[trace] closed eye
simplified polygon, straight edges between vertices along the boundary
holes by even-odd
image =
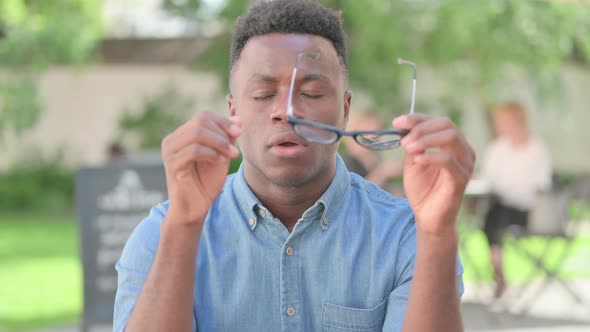
[[[274,92],[273,94],[266,94],[256,95],[252,97],[253,100],[258,101],[262,101],[269,100],[275,96]]]
[[[301,93],[302,96],[307,98],[314,99],[319,99],[323,97],[325,95],[321,94],[304,93]]]

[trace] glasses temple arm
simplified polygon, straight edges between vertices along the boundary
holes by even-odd
[[[412,65],[413,71],[412,92],[410,114],[414,114],[415,102],[416,82],[416,64],[412,62],[400,58],[397,59],[398,64]]]
[[[412,90],[411,105],[410,114],[412,114],[414,113],[415,101],[416,83],[416,79],[414,77],[412,84]]]

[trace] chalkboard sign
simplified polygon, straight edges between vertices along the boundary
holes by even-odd
[[[115,265],[129,236],[138,223],[147,216],[151,207],[167,199],[165,176],[163,165],[159,164],[150,165],[115,165],[96,168],[84,168],[79,170],[76,181],[76,209],[80,224],[80,233],[84,282],[84,313],[82,327],[82,331],[112,331],[114,301],[117,285],[117,277]]]

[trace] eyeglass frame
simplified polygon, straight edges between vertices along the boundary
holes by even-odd
[[[292,126],[295,133],[297,133],[296,126],[301,125],[309,126],[314,128],[326,130],[337,134],[336,138],[332,141],[327,143],[311,141],[320,144],[332,144],[337,142],[344,136],[348,136],[353,137],[355,141],[363,147],[375,150],[384,150],[396,148],[400,145],[399,140],[396,145],[389,147],[374,145],[365,145],[359,141],[359,137],[366,135],[398,135],[402,138],[409,133],[409,130],[401,129],[362,130],[356,131],[346,131],[334,126],[312,121],[301,119],[294,116],[293,109],[293,94],[298,67],[302,57],[305,55],[317,60],[320,56],[319,52],[308,53],[306,52],[300,52],[297,56],[293,69],[288,96],[287,115],[288,121]],[[411,65],[413,69],[412,94],[410,114],[414,114],[416,83],[416,64],[410,61],[398,57],[397,62],[401,65]],[[304,139],[310,141],[308,138],[301,136]]]

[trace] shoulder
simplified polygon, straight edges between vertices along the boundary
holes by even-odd
[[[380,187],[365,179],[359,175],[353,172],[350,172],[350,179],[351,189],[353,193],[359,195],[364,195],[376,203],[381,203],[385,204],[398,205],[407,203],[406,199],[399,198],[394,196],[380,188]]]
[[[483,162],[486,164],[493,163],[498,157],[498,155],[502,154],[502,151],[505,150],[503,146],[504,146],[504,143],[502,139],[495,139],[489,143],[485,148],[483,152]]]
[[[148,240],[158,240],[159,238],[160,229],[162,222],[163,222],[168,210],[169,203],[170,202],[166,201],[152,207],[149,213],[137,226],[134,230],[130,239],[134,237],[141,237],[143,241],[152,242]]]
[[[137,270],[140,270],[152,261],[157,249],[160,237],[160,228],[168,209],[168,202],[166,201],[151,208],[149,214],[140,222],[136,226],[127,240],[117,266],[119,268],[124,267]]]
[[[548,151],[547,147],[544,142],[540,139],[536,137],[531,137],[529,143],[530,148],[536,151],[539,151],[544,153]]]
[[[372,220],[376,223],[398,228],[404,229],[410,226],[414,223],[414,218],[413,211],[407,199],[396,197],[385,191],[379,187],[356,174],[351,173],[351,200],[358,202],[358,207],[367,218],[368,220]]]
[[[142,242],[146,243],[159,242],[160,228],[168,212],[169,206],[169,201],[165,201],[154,206],[150,209],[149,213],[135,228],[129,240],[131,241],[135,238],[140,238]],[[234,173],[228,176],[221,193],[214,202],[209,212],[210,215],[212,209],[218,209],[221,205],[222,207],[225,200],[231,199],[232,188],[231,184],[234,178]]]
[[[527,152],[530,157],[533,158],[539,162],[549,162],[551,158],[550,157],[550,153],[547,147],[541,139],[533,137],[529,140],[527,148]]]

